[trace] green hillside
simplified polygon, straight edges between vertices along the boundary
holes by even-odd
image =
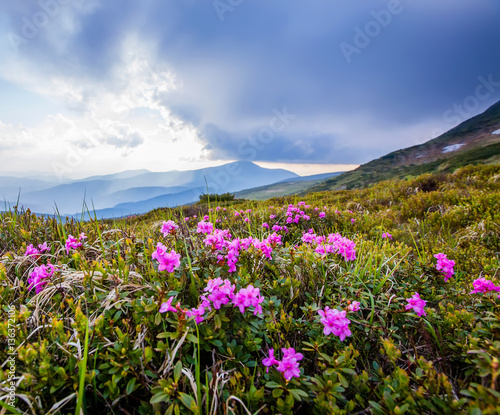
[[[500,128],[500,100],[484,112],[464,122],[442,135],[423,144],[396,151],[362,165],[356,169],[311,187],[302,193],[327,190],[362,188],[383,180],[404,178],[425,173],[440,172],[449,172],[459,167],[471,164],[494,164],[500,162],[500,135],[492,133]],[[459,150],[446,152],[446,148],[454,145],[460,145]]]

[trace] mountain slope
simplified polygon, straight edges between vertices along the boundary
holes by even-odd
[[[309,188],[306,192],[359,188],[365,187],[382,180],[400,178],[438,171],[451,171],[458,167],[468,164],[491,164],[500,162],[500,135],[497,131],[500,127],[500,100],[484,112],[460,124],[442,135],[423,144],[414,146],[393,152],[363,165],[353,170]]]
[[[335,173],[318,174],[316,175],[304,176],[296,178],[286,179],[276,183],[268,185],[243,190],[235,193],[235,197],[239,199],[260,200],[265,200],[275,197],[289,196],[297,194],[312,186],[321,182],[333,176],[337,176],[341,174],[339,171]]]

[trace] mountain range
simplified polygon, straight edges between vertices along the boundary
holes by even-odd
[[[0,177],[0,194],[8,206],[21,205],[36,213],[53,214],[56,210],[63,215],[76,215],[88,209],[101,217],[116,217],[147,212],[158,207],[169,207],[196,202],[202,193],[224,193],[276,183],[282,180],[298,178],[298,174],[282,169],[267,169],[246,161],[238,161],[215,167],[186,171],[151,172],[146,170],[127,171],[115,174],[90,177],[58,184],[54,182],[14,177]]]

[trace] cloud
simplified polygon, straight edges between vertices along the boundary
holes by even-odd
[[[390,23],[381,28],[348,64],[340,47],[341,42],[354,43],[355,35],[388,8],[388,1],[338,3],[325,0],[313,2],[255,0],[234,6],[221,20],[212,3],[187,0],[182,2],[75,0],[69,2],[15,54],[5,37],[0,36],[0,76],[65,106],[57,125],[57,147],[94,148],[87,136],[94,134],[98,143],[113,154],[116,166],[123,162],[126,155],[143,162],[154,152],[157,166],[161,152],[168,154],[169,163],[174,163],[236,158],[284,162],[361,163],[390,151],[432,138],[432,131],[451,128],[442,115],[446,110],[472,93],[480,76],[499,78],[500,57],[495,51],[500,28],[496,23],[500,4],[492,0],[454,2],[450,0],[440,2],[400,0],[401,12],[392,15]],[[32,21],[41,5],[12,2],[1,6],[9,20],[0,23],[3,34],[22,32],[23,17]],[[251,144],[253,139],[268,128],[274,110],[285,108],[297,116],[282,131],[276,131],[263,143]],[[40,124],[38,129],[17,128],[18,134],[42,135],[50,127]],[[480,103],[479,113],[499,98],[498,92]],[[13,125],[8,134],[17,134]]]

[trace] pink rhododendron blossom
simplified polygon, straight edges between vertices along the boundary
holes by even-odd
[[[319,214],[319,218],[324,218],[326,215],[326,213],[324,212],[320,212]]]
[[[168,311],[171,311],[175,313],[177,312],[177,309],[171,306],[172,300],[173,302],[173,297],[170,297],[167,301],[167,302],[162,303],[160,308],[159,311],[160,313],[164,313]]]
[[[246,308],[252,306],[255,308],[254,315],[262,314],[262,308],[260,304],[265,300],[260,294],[260,288],[254,288],[251,284],[246,288],[242,289],[234,295],[233,303],[234,307],[238,307],[241,313],[244,313]]]
[[[262,364],[267,367],[266,372],[267,374],[269,371],[269,367],[279,364],[279,362],[274,356],[274,349],[272,348],[270,349],[269,350],[269,357],[266,358],[262,360]]]
[[[198,233],[208,234],[212,233],[213,229],[213,224],[210,222],[206,222],[203,220],[198,223],[197,232]]]
[[[263,229],[264,228],[269,229],[269,224],[265,222],[262,224]]]
[[[413,309],[418,316],[426,316],[426,312],[424,310],[425,304],[426,306],[427,301],[421,299],[419,293],[415,292],[415,294],[410,298],[405,300],[409,303],[405,307],[406,311],[407,310]]]
[[[39,243],[38,248],[40,252],[44,252],[48,250],[50,250],[50,248],[47,244],[47,242],[42,243],[44,244],[40,244]]]
[[[454,269],[453,268],[456,262],[447,258],[446,254],[440,253],[437,254],[433,256],[437,259],[436,269],[441,271],[444,274],[445,278],[445,282],[450,278],[452,277],[454,273]]]
[[[169,221],[164,221],[161,228],[161,231],[165,237],[169,234],[174,234],[176,230],[177,228],[178,230],[178,226],[174,221],[170,220],[167,220]]]
[[[277,370],[283,373],[285,379],[289,381],[290,380],[294,377],[300,377],[299,363],[294,359],[286,358],[282,358],[284,359],[280,362],[278,364]]]
[[[189,317],[195,317],[195,323],[197,324],[201,323],[204,319],[203,315],[205,312],[205,311],[204,307],[200,305],[198,308],[192,308],[191,310],[187,310],[186,312],[186,316]]]
[[[486,293],[491,291],[495,291],[496,292],[500,291],[500,286],[495,286],[495,285],[492,281],[488,280],[485,278],[477,278],[477,279],[473,281],[473,290],[470,292],[471,294],[476,293]]]
[[[269,367],[273,366],[277,366],[277,370],[284,374],[284,378],[288,381],[295,377],[300,377],[299,361],[304,357],[301,353],[296,353],[293,348],[285,349],[287,348],[282,349],[283,357],[281,361],[277,360],[274,355],[274,349],[271,348],[269,351],[269,357],[262,360],[262,364],[266,367],[266,374],[269,370]]]
[[[34,248],[32,244],[31,244],[27,246],[26,251],[24,255],[25,256],[35,256],[40,254],[40,251],[36,248]]]
[[[158,260],[159,264],[158,268],[160,272],[165,270],[170,273],[180,266],[180,254],[178,254],[173,250],[168,254],[167,249],[163,244],[159,243],[158,242],[156,251],[152,253],[152,258]]]
[[[384,239],[388,239],[387,238],[392,240],[393,238],[391,234],[387,232],[385,232],[382,234],[382,238]]]
[[[277,245],[282,245],[281,238],[282,240],[282,236],[277,234],[275,233],[277,232],[274,232],[266,238],[263,242],[264,242],[272,246],[273,247]]]
[[[355,218],[351,218],[351,223],[353,223],[354,224],[356,220]]]
[[[318,313],[321,317],[320,321],[324,326],[323,334],[328,335],[331,333],[339,337],[341,341],[352,334],[348,326],[350,324],[350,320],[346,318],[346,311],[340,311],[336,309],[331,309],[327,307],[323,310],[319,310]]]
[[[204,221],[209,221],[210,219],[211,218],[207,215],[206,214],[203,218]]]
[[[65,245],[68,256],[69,254],[69,250],[72,249],[76,249],[82,246],[82,242],[80,242],[81,238],[80,239],[80,240],[76,238],[69,234],[65,244]]]
[[[225,305],[232,301],[234,297],[235,285],[228,280],[222,280],[219,276],[219,278],[209,280],[204,290],[204,291],[209,293],[206,298],[202,296],[202,306],[209,308],[210,306],[210,302],[212,302],[214,308],[219,310],[222,305]]]
[[[356,312],[360,310],[360,303],[358,301],[354,301],[349,305],[348,305],[347,309],[352,312]]]
[[[55,269],[54,265],[50,264],[40,266],[33,269],[33,270],[29,275],[28,282],[29,284],[28,289],[36,288],[36,295],[43,290],[43,288],[47,283],[47,279],[53,276]]]

